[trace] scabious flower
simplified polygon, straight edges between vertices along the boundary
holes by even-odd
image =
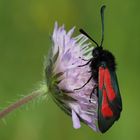
[[[95,83],[93,79],[82,88],[78,90],[75,90],[83,86],[88,80],[91,76],[89,64],[82,67],[78,66],[83,65],[87,62],[86,61],[90,59],[91,55],[91,51],[93,47],[89,41],[88,43],[88,38],[81,34],[75,37],[71,37],[74,31],[74,27],[66,33],[64,26],[58,27],[58,23],[55,23],[55,25],[52,37],[52,47],[46,63],[45,66],[46,82],[47,80],[48,89],[51,94],[50,94],[53,99],[60,108],[65,111],[68,115],[72,116],[73,127],[76,128],[80,128],[80,122],[83,122],[93,129],[93,130],[98,131],[97,118],[97,108],[98,110],[97,96],[94,92],[92,94],[93,87]],[[92,96],[90,99],[91,92]]]

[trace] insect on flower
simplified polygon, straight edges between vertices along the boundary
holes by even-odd
[[[80,128],[80,121],[86,124],[94,130],[104,133],[112,126],[115,121],[119,119],[122,108],[122,103],[116,76],[116,66],[115,59],[112,53],[106,50],[104,50],[102,46],[104,38],[104,10],[105,6],[102,6],[101,9],[102,31],[102,39],[100,45],[95,41],[82,29],[80,29],[81,34],[76,37],[71,37],[74,31],[74,27],[67,33],[65,30],[64,26],[58,27],[58,24],[56,22],[52,38],[53,44],[49,55],[45,65],[45,72],[47,85],[51,96],[58,106],[69,115],[73,117],[72,118],[74,128]],[[92,44],[89,39],[95,43],[97,47],[93,48]]]
[[[94,42],[97,46],[97,47],[93,49],[92,54],[93,57],[85,64],[80,66],[81,67],[90,64],[91,72],[92,73],[91,76],[85,84],[81,87],[75,90],[78,90],[82,88],[92,79],[96,82],[95,86],[94,86],[90,96],[91,98],[93,93],[96,93],[98,98],[98,124],[99,130],[103,133],[107,131],[114,123],[116,121],[119,119],[121,111],[122,111],[122,102],[118,84],[116,74],[116,65],[115,58],[112,53],[107,50],[104,50],[102,46],[104,38],[104,12],[105,6],[103,6],[101,7],[101,11],[102,31],[102,38],[101,43],[100,45],[89,36],[84,30],[80,29],[80,32],[86,36]]]
[[[112,53],[108,51],[103,49],[104,31],[104,12],[105,6],[102,6],[101,9],[102,33],[102,39],[100,45],[95,41],[82,29],[80,29],[81,34],[75,37],[71,37],[74,31],[74,27],[67,33],[64,26],[58,27],[58,24],[56,22],[52,38],[53,44],[47,59],[45,63],[45,75],[46,81],[41,84],[38,90],[33,91],[32,93],[20,99],[6,107],[2,110],[0,110],[0,119],[4,118],[8,114],[21,106],[38,97],[38,100],[40,97],[45,98],[47,93],[51,93],[53,99],[59,107],[69,115],[72,116],[73,126],[76,129],[81,127],[80,122],[83,122],[97,132],[105,132],[119,119],[122,108],[122,102],[118,85],[116,73],[116,67],[115,58]],[[89,42],[89,39],[93,41],[97,46],[93,49],[92,42]]]

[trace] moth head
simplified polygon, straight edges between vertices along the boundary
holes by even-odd
[[[97,47],[95,48],[94,48],[92,52],[92,56],[95,58],[97,58],[101,55],[103,48],[101,47]]]

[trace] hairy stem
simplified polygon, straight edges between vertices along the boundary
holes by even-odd
[[[44,95],[45,91],[44,90],[44,94],[43,91],[39,90],[36,91],[32,92],[32,94],[26,96],[20,99],[12,104],[5,108],[1,111],[0,112],[0,119],[2,119],[3,118],[11,112],[25,104],[37,97],[43,95]]]

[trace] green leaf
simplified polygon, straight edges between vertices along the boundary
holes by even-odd
[[[65,73],[64,72],[60,72],[56,74],[53,76],[53,79],[57,79],[56,80],[61,76]]]

